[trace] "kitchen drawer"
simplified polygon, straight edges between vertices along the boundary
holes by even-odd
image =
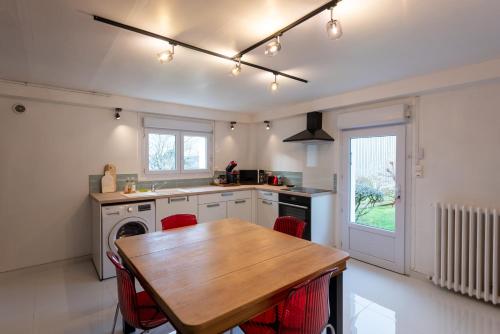
[[[202,204],[198,205],[198,219],[199,223],[203,223],[208,222],[224,219],[227,217],[227,202],[219,202],[217,203],[212,203]]]
[[[278,200],[278,193],[276,192],[262,190],[258,190],[258,198],[277,202]]]
[[[238,218],[245,221],[250,222],[252,221],[252,199],[238,199],[240,200],[228,201],[227,204],[227,218]]]
[[[161,220],[166,217],[177,214],[189,214],[198,215],[198,207],[197,196],[173,196],[175,197],[156,199],[156,231],[162,231]]]
[[[198,203],[201,204],[220,202],[232,200],[246,199],[251,198],[251,193],[250,189],[245,191],[231,191],[201,195],[198,196]]]

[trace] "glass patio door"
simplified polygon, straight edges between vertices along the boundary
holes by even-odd
[[[345,187],[343,208],[345,224],[344,229],[343,246],[348,250],[352,257],[400,273],[404,272],[404,227],[405,208],[403,196],[404,192],[405,170],[405,129],[403,125],[344,131],[344,156],[346,163],[344,170]]]

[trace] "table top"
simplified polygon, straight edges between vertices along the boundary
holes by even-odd
[[[153,297],[176,328],[183,333],[219,333],[247,320],[269,308],[285,298],[291,288],[325,270],[336,267],[342,272],[346,267],[347,253],[340,250],[319,245],[237,219],[225,219],[219,221],[200,224],[193,226],[129,237],[117,240],[116,244],[124,261],[134,273],[144,287]]]

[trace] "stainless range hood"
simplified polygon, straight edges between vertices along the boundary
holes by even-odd
[[[283,142],[331,142],[335,139],[322,129],[322,112],[311,112],[307,114],[307,129],[297,134],[283,140]]]

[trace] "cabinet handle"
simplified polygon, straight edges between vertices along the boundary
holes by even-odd
[[[263,195],[268,196],[272,196],[272,192],[267,192],[263,193]]]
[[[262,203],[268,205],[272,205],[272,202],[264,200],[262,200]]]
[[[246,203],[246,200],[237,200],[236,199],[235,204],[239,204]]]
[[[232,196],[235,194],[231,192],[224,192],[226,193],[221,193],[221,196],[225,197],[228,196]]]
[[[218,203],[214,203],[216,204],[209,204],[205,206],[208,208],[218,207],[221,205]]]
[[[179,197],[175,198],[169,198],[169,203],[173,202],[177,202],[186,201],[188,200],[188,197]]]

